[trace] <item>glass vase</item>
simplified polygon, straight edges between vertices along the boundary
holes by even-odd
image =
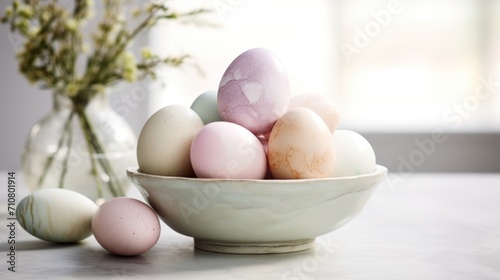
[[[71,98],[56,91],[53,95],[53,110],[33,126],[28,136],[22,156],[22,168],[25,180],[32,191],[44,188],[64,188],[76,191],[95,201],[101,198],[105,199],[125,195],[130,185],[126,175],[127,167],[136,165],[136,135],[128,123],[110,107],[107,93],[90,93],[87,98]]]

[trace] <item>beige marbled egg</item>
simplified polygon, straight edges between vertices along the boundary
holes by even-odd
[[[28,232],[34,236],[43,240],[59,243],[71,243],[80,241],[92,234],[91,227],[91,222],[92,216],[97,209],[97,205],[88,198],[81,194],[67,189],[53,188],[36,191],[21,200],[16,209],[16,217],[21,226]]]
[[[275,179],[297,179],[320,178],[330,177],[333,173],[335,165],[335,148],[331,133],[328,127],[322,119],[316,113],[311,110],[306,108],[299,107],[290,110],[286,113],[277,121],[272,130],[269,138],[268,147],[268,162],[271,173]]]

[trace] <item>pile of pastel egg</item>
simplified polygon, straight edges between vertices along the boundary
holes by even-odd
[[[304,94],[291,97],[288,76],[280,60],[269,50],[258,48],[241,53],[228,67],[221,80],[218,91],[209,91],[200,95],[189,108],[181,105],[169,105],[155,112],[146,122],[139,136],[137,147],[137,156],[140,172],[157,175],[168,176],[231,179],[304,179],[351,176],[369,173],[375,170],[375,154],[367,140],[357,133],[349,130],[337,130],[340,115],[331,100],[321,95]],[[34,236],[47,241],[59,243],[79,242],[93,234],[100,245],[111,253],[126,256],[142,254],[152,248],[160,238],[160,225],[158,217],[151,207],[136,199],[125,197],[113,198],[98,206],[88,198],[71,190],[54,188],[36,191],[23,199],[17,207],[16,216],[22,227]]]
[[[291,96],[290,84],[285,68],[276,55],[267,49],[258,48],[248,50],[234,59],[223,75],[218,90],[205,92],[195,99],[190,108],[180,105],[172,105],[164,107],[153,114],[145,124],[138,139],[137,156],[140,172],[156,175],[167,176],[225,179],[304,179],[351,176],[369,173],[375,170],[375,154],[367,140],[354,131],[336,129],[339,123],[339,113],[333,102],[325,96],[310,94]]]

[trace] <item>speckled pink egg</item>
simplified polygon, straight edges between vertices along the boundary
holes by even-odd
[[[191,163],[198,178],[219,178],[242,179],[263,179],[266,173],[267,165],[266,153],[259,139],[249,131],[243,127],[233,123],[220,121],[207,124],[200,131],[193,140],[191,147]]]
[[[101,246],[110,252],[118,255],[127,256],[132,256],[141,254],[152,248],[158,241],[160,234],[160,225],[159,220],[155,212],[146,204],[136,199],[124,197],[118,197],[107,201],[101,205],[92,218],[92,230],[96,239]]]
[[[219,87],[217,99],[219,114],[224,121],[232,122],[241,125],[256,135],[262,135],[270,132],[274,124],[280,116],[285,113],[288,107],[290,95],[290,88],[288,76],[284,67],[276,55],[267,49],[259,48],[255,48],[247,51],[241,54],[229,65],[222,78]]]

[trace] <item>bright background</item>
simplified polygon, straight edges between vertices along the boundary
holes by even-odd
[[[500,1],[488,0],[403,0],[399,1],[359,0],[293,0],[172,0],[171,4],[181,10],[203,6],[217,10],[210,20],[220,27],[200,27],[170,23],[160,26],[138,41],[150,44],[154,50],[163,55],[191,54],[205,74],[201,75],[194,67],[160,70],[158,83],[145,82],[117,87],[111,98],[112,107],[128,109],[120,110],[138,133],[149,115],[165,105],[179,103],[189,106],[196,96],[207,90],[217,89],[220,79],[226,68],[237,55],[250,48],[265,47],[275,52],[285,65],[291,81],[292,94],[313,93],[326,95],[337,104],[341,114],[341,127],[357,131],[366,136],[375,148],[379,162],[396,171],[401,157],[408,159],[417,148],[414,141],[429,138],[432,131],[441,130],[448,134],[448,140],[415,169],[426,171],[465,171],[500,172]],[[24,140],[31,126],[51,109],[51,95],[31,87],[18,73],[14,54],[20,42],[10,35],[6,26],[0,26],[0,129],[0,169],[17,169]],[[0,8],[3,12],[7,1],[1,1]],[[489,81],[488,87],[481,81]]]
[[[169,76],[169,88],[165,88],[152,110],[156,110],[159,104],[171,102],[190,103],[200,92],[216,88],[225,68],[239,53],[254,47],[264,47],[272,50],[279,56],[287,68],[291,82],[292,94],[315,93],[327,95],[338,104],[342,114],[342,126],[363,131],[429,131],[438,126],[459,131],[485,132],[500,131],[500,95],[482,88],[481,78],[496,77],[496,90],[500,91],[500,2],[456,0],[420,1],[337,1],[315,0],[311,1],[261,0],[221,0],[217,1],[175,1],[180,6],[192,6],[194,2],[216,6],[222,28],[181,27],[174,25],[157,29],[149,39],[156,50],[172,54],[186,52],[194,55],[207,76],[201,77],[195,72],[176,72]],[[473,94],[480,87],[481,100]]]

